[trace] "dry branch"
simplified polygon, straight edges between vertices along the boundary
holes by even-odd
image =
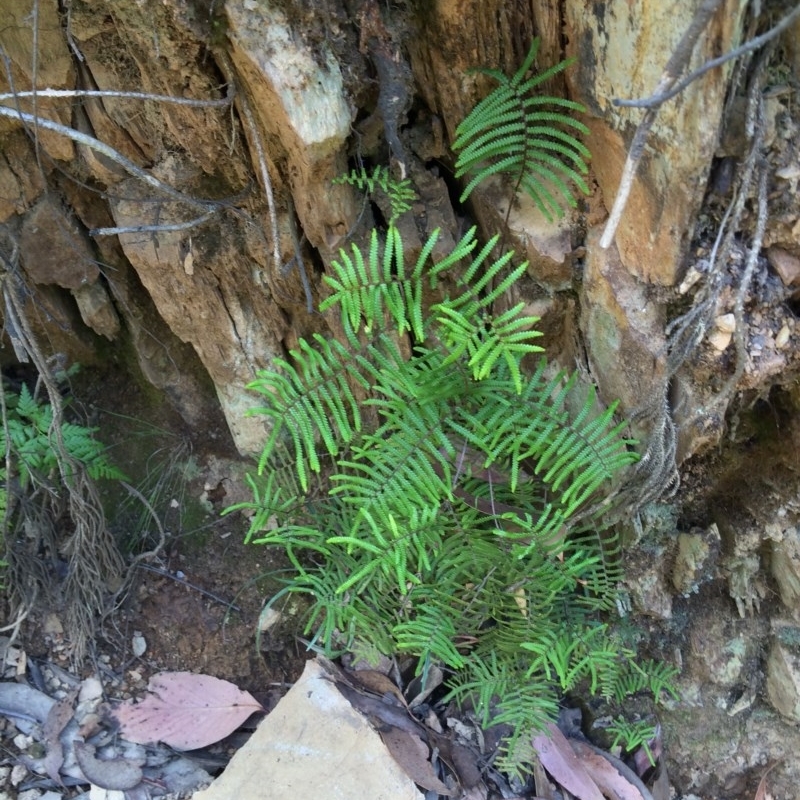
[[[795,9],[781,19],[781,21],[768,31],[723,55],[711,60],[692,72],[668,91],[660,94],[655,94],[645,99],[623,99],[615,98],[612,102],[614,106],[627,107],[650,108],[660,105],[676,96],[695,80],[711,70],[741,56],[758,49],[780,34],[789,27],[796,19],[800,18],[800,4]]]
[[[105,143],[93,137],[51,120],[0,105],[0,116],[17,119],[29,125],[58,133],[76,142],[99,152],[121,166],[130,174],[174,200],[180,202],[209,211],[215,210],[223,206],[220,201],[200,200],[180,192],[169,185],[159,180],[114,149]]]

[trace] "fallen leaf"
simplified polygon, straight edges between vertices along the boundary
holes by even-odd
[[[406,701],[401,691],[392,680],[382,673],[375,670],[365,669],[346,673],[348,676],[359,684],[366,690],[380,696],[390,695],[398,700],[398,705],[407,706]]]
[[[396,727],[390,727],[379,731],[381,738],[394,759],[415,783],[427,790],[434,791],[441,795],[453,796],[457,793],[448,788],[436,775],[429,759],[429,750],[427,745],[418,737]]]
[[[95,757],[95,748],[91,745],[75,741],[74,745],[75,757],[86,779],[92,784],[106,790],[123,791],[133,789],[143,780],[143,773],[140,766],[123,758],[100,760]]]
[[[445,762],[456,775],[462,788],[467,790],[478,784],[481,780],[481,771],[477,765],[480,754],[454,740],[449,735],[440,735],[430,729],[427,733],[430,744],[438,749],[440,759]]]
[[[555,724],[548,723],[546,732],[540,734],[533,739],[533,747],[537,751],[542,765],[552,777],[568,791],[581,800],[604,800],[603,796],[599,789],[580,762],[569,742]]]
[[[380,724],[401,728],[414,736],[420,736],[425,729],[408,712],[407,710],[396,705],[386,703],[383,699],[370,694],[366,694],[340,680],[334,679],[334,683],[342,696],[350,702],[352,706],[371,720],[374,727],[381,727],[375,724],[376,719]]]
[[[191,750],[204,747],[223,739],[235,730],[252,714],[265,711],[255,698],[229,682],[209,676],[185,672],[162,672],[151,677],[148,687],[150,694],[139,703],[126,703],[117,708],[113,715],[120,724],[122,735],[131,742],[146,744],[160,741],[178,750]]]
[[[538,756],[534,755],[531,760],[531,770],[536,790],[536,796],[542,800],[556,800],[561,796],[559,790],[550,781],[544,769]]]
[[[43,764],[48,776],[55,782],[61,785],[60,771],[64,761],[63,749],[60,737],[63,730],[73,717],[74,713],[73,705],[79,691],[75,689],[53,705],[42,728],[42,736],[46,749],[46,753]]]
[[[411,698],[408,704],[410,708],[415,708],[425,702],[428,698],[444,681],[444,673],[441,668],[435,665],[430,665],[423,675],[416,678],[410,683],[407,689],[407,694]]]
[[[568,741],[584,769],[600,790],[610,800],[644,800],[644,796],[640,789],[606,758],[581,741],[569,739]],[[632,771],[627,770],[633,778],[639,778]],[[648,796],[647,800],[652,800]]]
[[[1,682],[0,687],[0,715],[15,718],[24,719],[34,722],[44,723],[56,701],[44,693],[30,686],[13,682]]]
[[[768,794],[766,778],[772,770],[780,762],[776,761],[766,770],[759,783],[754,800],[767,800],[772,796]]]

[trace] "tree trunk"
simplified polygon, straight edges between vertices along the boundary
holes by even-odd
[[[637,478],[650,527],[631,566],[630,590],[638,609],[671,631],[669,620],[689,614],[689,633],[674,640],[686,668],[685,689],[726,732],[729,750],[706,730],[693,738],[696,751],[681,751],[686,726],[701,726],[690,705],[678,704],[669,740],[688,763],[673,762],[671,776],[682,791],[721,791],[725,781],[800,744],[778,714],[798,722],[800,671],[783,638],[768,635],[766,621],[791,627],[800,612],[800,547],[796,502],[798,341],[796,285],[800,282],[798,207],[798,21],[764,50],[710,71],[658,109],[617,233],[607,248],[600,241],[643,110],[615,106],[612,99],[650,96],[702,4],[696,0],[650,3],[531,0],[191,0],[5,0],[0,9],[0,44],[10,63],[0,81],[11,113],[0,117],[0,246],[7,270],[5,288],[20,295],[38,340],[49,352],[92,367],[116,358],[116,368],[163,391],[191,426],[206,426],[221,413],[240,454],[257,454],[266,435],[263,419],[245,414],[257,402],[245,387],[257,374],[311,333],[342,336],[334,321],[316,311],[326,292],[321,279],[342,246],[362,241],[377,213],[354,188],[331,182],[354,164],[385,164],[411,178],[420,199],[400,223],[410,257],[435,227],[444,250],[475,220],[484,238],[503,228],[517,252],[529,261],[528,278],[508,303],[523,301],[541,317],[548,357],[571,369],[578,360],[608,403],[616,399],[637,433],[645,457]],[[541,37],[538,71],[573,56],[576,63],[545,88],[585,104],[593,192],[574,213],[550,223],[522,195],[513,203],[500,181],[479,188],[466,208],[459,203],[450,147],[457,125],[493,85],[475,66],[515,73],[536,36]],[[745,0],[719,0],[680,69],[691,70],[765,31],[780,19],[780,4],[763,3],[759,17]],[[755,177],[746,186],[725,264],[710,266],[718,231],[751,160]],[[709,650],[697,640],[709,618],[684,596],[699,591],[723,609]],[[758,242],[758,171],[769,171],[769,220]],[[753,485],[752,452],[760,453],[775,495],[768,503]],[[754,615],[768,583],[781,597],[780,607],[740,620],[735,610]],[[691,490],[667,505],[654,503],[675,485],[680,465]],[[716,537],[705,565],[686,566],[686,551]],[[52,97],[44,89],[120,91],[121,96]],[[725,442],[721,467],[694,455]],[[732,710],[735,693],[753,698],[746,719]],[[798,785],[800,773],[785,766],[786,786]],[[660,554],[660,564],[641,556],[642,546]],[[772,738],[756,747],[753,736],[767,729]],[[4,348],[3,367],[14,362],[13,349]],[[738,439],[727,437],[731,425],[741,425]],[[766,417],[757,399],[773,405]],[[789,691],[796,704],[776,699]],[[756,698],[765,686],[769,704]]]

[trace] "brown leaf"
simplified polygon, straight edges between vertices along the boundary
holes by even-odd
[[[75,741],[74,746],[76,760],[84,775],[89,782],[104,789],[123,791],[132,789],[142,782],[143,776],[140,766],[123,758],[104,760],[96,759],[95,754],[95,748],[91,745]]]
[[[398,728],[391,727],[378,731],[384,743],[394,759],[414,782],[425,789],[434,791],[441,795],[453,796],[457,793],[448,788],[436,775],[429,759],[429,750],[427,745],[418,737]]]
[[[583,767],[602,793],[610,800],[644,800],[642,792],[602,755],[583,742],[570,739],[568,741]],[[630,774],[635,777],[634,773],[629,770]]]
[[[43,765],[49,777],[56,783],[61,784],[60,771],[64,761],[63,750],[60,735],[74,715],[73,705],[79,691],[75,689],[53,705],[49,712],[42,729],[43,740],[46,747],[46,755],[43,761]]]
[[[415,708],[425,702],[428,698],[444,681],[444,673],[442,669],[433,663],[423,673],[423,675],[413,679],[407,688],[407,693],[410,699],[408,704],[410,708]]]
[[[378,727],[382,724],[401,728],[412,735],[420,736],[424,731],[423,726],[413,719],[406,709],[395,705],[389,704],[371,694],[367,694],[336,678],[334,682],[338,690],[351,704],[355,708],[370,719],[374,727]],[[380,724],[376,725],[376,721]]]
[[[554,724],[548,723],[546,732],[534,737],[533,746],[537,752],[542,764],[551,776],[567,790],[581,800],[604,800],[602,793],[582,765],[566,738]]]
[[[542,800],[557,800],[561,795],[560,791],[550,781],[544,769],[538,756],[534,755],[531,760],[531,770],[536,790],[536,797]]]
[[[120,706],[113,714],[121,726],[122,735],[131,742],[145,744],[160,741],[178,750],[191,750],[207,746],[224,738],[235,730],[254,712],[264,712],[263,708],[252,695],[239,689],[232,683],[209,676],[183,672],[163,672],[152,676],[148,688],[151,694],[137,704],[127,703]]]
[[[430,744],[439,750],[439,756],[456,775],[463,789],[468,789],[473,787],[481,781],[481,772],[477,765],[480,756],[469,748],[452,739],[450,735],[441,735],[430,729],[427,733]]]
[[[398,704],[407,707],[406,701],[402,693],[395,683],[388,677],[382,673],[376,670],[365,669],[346,673],[348,677],[358,683],[364,689],[380,696],[390,695],[398,700]]]

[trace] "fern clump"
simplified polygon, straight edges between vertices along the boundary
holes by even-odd
[[[90,478],[125,479],[124,474],[112,464],[107,455],[105,446],[95,438],[96,429],[64,421],[55,430],[53,409],[51,404],[40,402],[23,383],[18,393],[4,388],[3,404],[3,424],[0,428],[0,445],[5,456],[0,465],[0,518],[2,518],[4,543],[8,544],[10,534],[18,526],[17,511],[25,506],[22,500],[30,501],[40,488],[68,484],[74,477],[75,462],[81,462]],[[68,459],[59,458],[60,449],[54,445],[54,436],[60,436]]]
[[[446,668],[451,698],[470,699],[485,725],[507,722],[513,732],[507,744],[506,767],[519,770],[531,745],[530,734],[556,716],[561,695],[582,686],[610,700],[645,688],[659,695],[672,674],[653,665],[640,666],[602,617],[616,606],[621,571],[616,537],[604,529],[616,482],[637,457],[610,408],[600,409],[595,393],[539,357],[537,318],[526,314],[524,302],[498,313],[498,301],[526,274],[527,262],[516,265],[494,237],[481,245],[474,227],[444,257],[432,258],[439,232],[432,233],[412,263],[394,221],[409,208],[411,189],[380,169],[353,172],[341,180],[369,192],[384,191],[392,208],[386,231],[373,230],[364,245],[341,250],[324,279],[330,292],[319,310],[337,315],[342,342],[314,334],[249,385],[262,401],[252,412],[270,418],[271,430],[251,484],[254,500],[231,508],[250,512],[249,542],[284,548],[295,572],[269,604],[296,593],[309,598],[304,632],[328,655],[347,652],[413,656],[420,674],[435,664]],[[537,44],[513,79],[491,72],[500,85],[458,129],[459,173],[476,172],[464,195],[489,174],[509,171],[547,214],[561,211],[548,186],[572,200],[561,174],[584,190],[585,148],[557,126],[583,127],[561,114],[539,110],[546,102],[573,111],[577,104],[530,97],[533,88],[566,65],[562,63],[537,78],[526,78]]]
[[[452,692],[458,698],[477,693],[478,709],[488,723],[493,701],[500,697],[500,715],[522,736],[555,714],[559,694],[586,679],[593,690],[612,697],[625,678],[632,653],[619,646],[596,614],[614,607],[620,571],[613,538],[598,534],[599,515],[615,476],[637,458],[613,420],[613,408],[597,411],[594,391],[581,394],[575,378],[553,370],[542,359],[529,378],[522,367],[523,358],[538,351],[536,319],[525,315],[521,305],[495,316],[492,302],[524,273],[525,266],[510,268],[507,257],[491,258],[492,241],[479,250],[474,230],[467,232],[447,258],[435,264],[430,257],[437,234],[431,237],[414,263],[405,264],[400,234],[392,225],[383,237],[373,232],[366,253],[355,245],[335,262],[325,309],[338,309],[347,345],[316,335],[249,386],[263,397],[255,413],[269,416],[273,426],[253,482],[254,502],[236,506],[254,511],[248,541],[284,547],[297,573],[272,601],[293,592],[311,598],[306,631],[328,654],[361,647],[416,656],[420,671],[437,662],[453,671]],[[438,288],[445,270],[456,289],[426,310],[423,291]],[[411,333],[414,344],[409,358],[398,345],[398,335]],[[325,472],[330,489],[320,492],[311,476]]]
[[[59,461],[56,450],[53,446],[51,437],[56,435],[53,429],[53,410],[50,404],[41,402],[33,396],[27,386],[23,384],[19,392],[5,391],[5,420],[0,432],[0,447],[8,454],[13,473],[13,480],[24,494],[35,483],[52,479],[54,471],[62,470],[61,479],[69,481],[71,475],[69,463]],[[91,478],[125,479],[124,474],[113,465],[108,458],[105,446],[95,438],[96,428],[91,428],[64,421],[59,428],[67,454],[84,464]],[[0,467],[0,513],[5,513],[8,504],[7,489],[8,483],[7,460]]]
[[[496,70],[479,69],[499,84],[457,127],[453,149],[457,154],[456,177],[473,176],[461,194],[461,202],[465,201],[477,185],[490,176],[496,174],[509,176],[514,181],[514,192],[521,188],[528,194],[547,219],[563,216],[562,204],[576,205],[570,183],[586,195],[590,192],[583,177],[588,171],[586,160],[591,156],[588,150],[573,133],[588,134],[588,128],[566,112],[584,112],[585,108],[579,103],[562,98],[535,94],[534,89],[570,65],[571,60],[562,61],[544,72],[527,76],[538,52],[539,40],[535,39],[525,61],[511,78]]]

